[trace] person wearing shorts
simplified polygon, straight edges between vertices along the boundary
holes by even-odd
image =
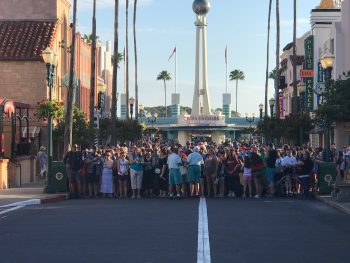
[[[137,193],[137,199],[141,198],[141,192],[143,176],[143,161],[142,154],[140,151],[135,155],[133,155],[130,167],[130,172],[131,186],[133,193],[132,198],[133,200],[136,196],[136,191]]]
[[[180,156],[176,153],[178,153],[178,149],[174,147],[172,147],[170,151],[171,151],[169,156],[168,157],[169,177],[169,194],[171,198],[173,195],[173,186],[175,186],[176,190],[176,197],[181,197],[181,187],[183,180],[182,181],[182,176],[180,172],[180,167],[182,163]]]
[[[201,173],[201,167],[204,163],[202,156],[199,153],[200,148],[197,146],[193,148],[194,152],[190,154],[189,155],[187,159],[188,167],[188,181],[190,184],[190,188],[191,196],[199,196],[199,185]]]

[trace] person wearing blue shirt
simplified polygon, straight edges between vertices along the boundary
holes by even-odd
[[[167,159],[169,171],[169,193],[171,198],[173,195],[173,188],[174,184],[176,188],[176,195],[178,198],[181,197],[180,192],[181,194],[182,177],[180,171],[180,167],[182,163],[180,156],[176,153],[178,153],[178,149],[174,147],[172,147],[170,151],[171,151],[170,155],[168,157],[168,161]]]
[[[191,195],[192,196],[198,196],[199,194],[199,186],[201,170],[201,165],[205,163],[204,162],[202,157],[199,153],[200,148],[197,146],[193,148],[193,153],[190,154],[187,159],[188,169],[188,182],[190,183]]]

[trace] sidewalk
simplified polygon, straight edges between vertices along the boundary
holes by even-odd
[[[350,214],[350,202],[339,202],[335,197],[327,196],[316,196],[316,199],[324,203],[341,211],[345,213]]]
[[[66,193],[47,194],[43,193],[44,185],[44,181],[43,183],[25,185],[20,188],[16,188],[4,189],[0,190],[0,206],[10,206],[26,205],[39,204],[53,202],[66,200]]]

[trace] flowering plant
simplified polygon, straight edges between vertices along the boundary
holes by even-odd
[[[62,101],[54,100],[44,99],[36,104],[38,105],[37,112],[37,116],[45,121],[50,115],[53,120],[59,121],[63,118],[64,110],[64,102]]]

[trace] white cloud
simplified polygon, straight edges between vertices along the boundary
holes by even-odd
[[[114,7],[115,1],[116,0],[96,0],[97,9],[103,9],[107,8]],[[92,9],[92,6],[93,0],[79,0],[78,4],[78,8],[83,9]],[[138,0],[138,6],[147,6],[152,4],[156,1],[154,0]],[[125,6],[126,2],[125,0],[121,0],[119,1],[120,5]],[[129,7],[133,6],[134,2],[135,1],[131,0],[129,2]]]

